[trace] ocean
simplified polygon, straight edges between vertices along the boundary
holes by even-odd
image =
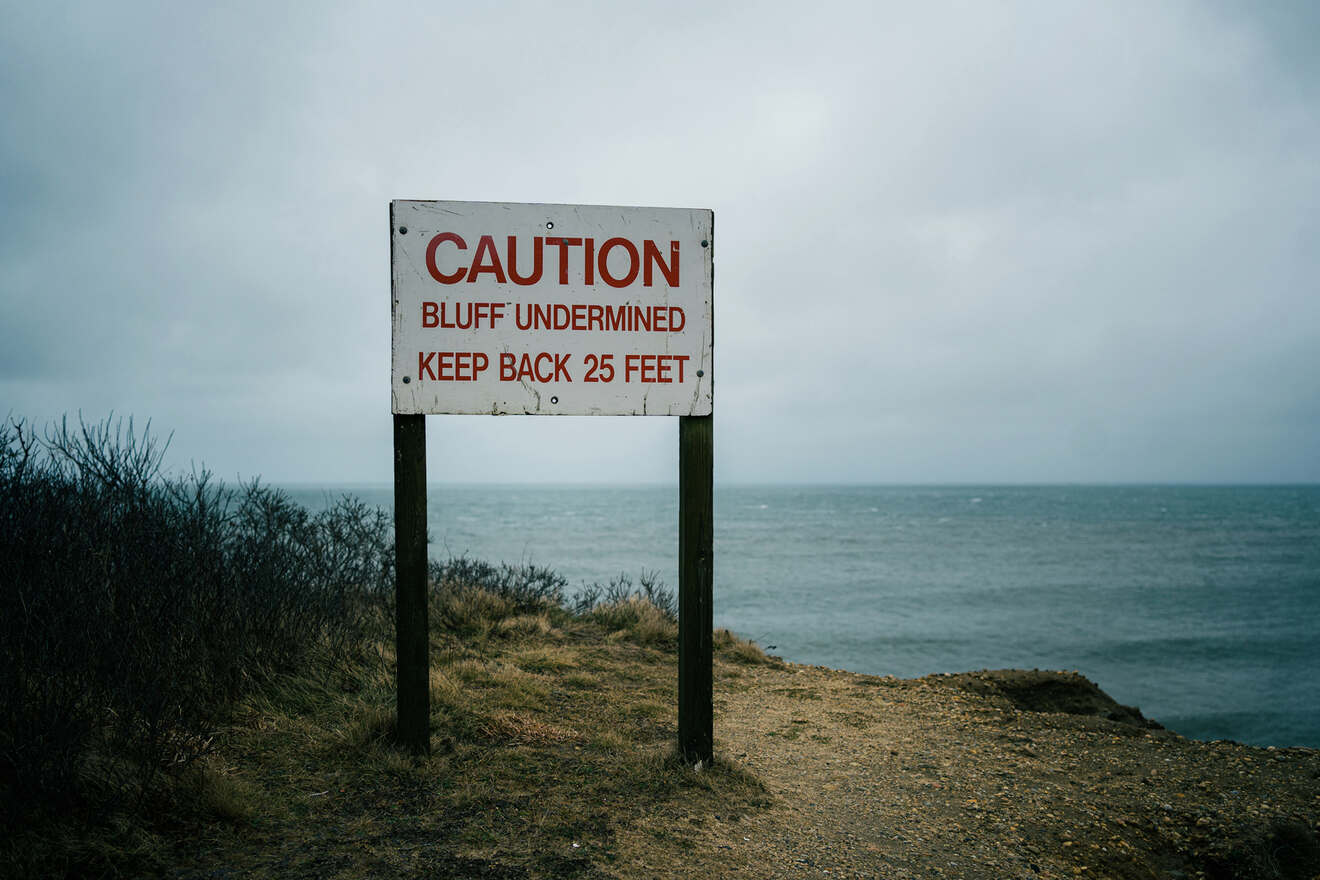
[[[794,662],[903,677],[991,668],[1078,670],[1115,697],[1184,736],[1264,745],[1320,747],[1320,486],[1240,487],[1166,486],[717,486],[715,492],[715,622]],[[528,562],[553,568],[573,586],[654,571],[672,589],[677,587],[677,489],[673,486],[431,486],[428,491],[431,556],[466,555],[491,561]],[[345,492],[392,510],[391,487],[285,487],[298,500],[315,508]]]

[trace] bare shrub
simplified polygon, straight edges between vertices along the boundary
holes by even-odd
[[[464,555],[441,561],[430,561],[429,576],[436,590],[442,593],[481,590],[509,601],[512,611],[521,612],[536,611],[548,606],[564,605],[567,580],[548,568],[531,564],[490,563],[472,559]]]
[[[314,647],[343,652],[361,643],[365,628],[393,580],[392,531],[388,516],[349,498],[314,516],[279,492],[254,481],[235,490],[215,482],[205,469],[177,479],[160,475],[166,443],[113,418],[95,424],[62,422],[40,437],[21,420],[0,424],[0,814],[72,804],[92,791],[121,800],[142,797],[159,767],[190,761],[205,752],[227,703],[254,683],[298,663]]]
[[[577,615],[588,615],[602,605],[617,605],[636,599],[654,606],[664,616],[676,622],[678,611],[676,595],[660,580],[658,572],[642,570],[636,585],[625,572],[603,585],[598,582],[583,586],[575,596],[571,604],[571,610]]]

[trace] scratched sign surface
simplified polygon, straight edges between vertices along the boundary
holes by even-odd
[[[570,415],[710,415],[713,407],[713,214],[710,210],[569,205],[397,200],[391,203],[392,319],[392,412],[402,414],[445,413]]]

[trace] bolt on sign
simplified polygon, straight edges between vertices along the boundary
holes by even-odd
[[[392,411],[397,414],[458,413],[479,414],[708,416],[713,410],[713,212],[699,209],[399,200],[391,202],[392,282]]]

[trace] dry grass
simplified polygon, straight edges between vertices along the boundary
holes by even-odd
[[[676,643],[678,632],[677,623],[672,617],[645,599],[635,595],[622,600],[598,606],[590,612],[590,619],[606,629],[614,641],[627,640],[650,646],[671,646]]]
[[[430,698],[433,754],[417,759],[393,745],[395,662],[388,635],[350,657],[322,658],[305,673],[277,677],[235,705],[204,758],[172,770],[152,801],[102,819],[90,835],[86,818],[54,819],[37,838],[14,836],[0,844],[0,876],[120,875],[198,878],[215,874],[258,877],[492,876],[511,877],[601,877],[626,849],[631,859],[639,845],[658,861],[679,860],[696,839],[705,816],[758,810],[769,801],[759,782],[726,759],[696,773],[676,755],[676,627],[671,617],[637,597],[601,605],[578,617],[559,609],[522,606],[498,594],[449,586],[432,600]]]
[[[494,714],[481,725],[480,730],[485,737],[498,744],[548,745],[554,743],[569,743],[580,741],[581,737],[571,729],[550,723],[532,714],[502,711]]]
[[[727,629],[717,629],[713,635],[713,648],[723,658],[739,664],[750,665],[766,664],[771,665],[782,665],[782,661],[768,655],[753,641],[741,638]]]
[[[499,635],[510,638],[525,638],[531,636],[545,636],[550,634],[554,628],[548,613],[544,612],[536,614],[522,614],[511,617],[505,618],[496,625],[495,630]]]
[[[222,821],[235,824],[249,822],[263,807],[263,793],[252,782],[236,773],[236,768],[226,767],[214,759],[205,759],[180,778],[181,789],[191,788],[199,806],[209,814]]]
[[[394,695],[390,653],[383,645],[345,673],[290,679],[248,701],[217,756],[198,775],[199,806],[175,849],[158,864],[186,878],[221,865],[243,876],[291,877],[409,875],[523,877],[597,877],[619,857],[622,839],[654,851],[655,859],[678,859],[700,829],[686,818],[756,810],[769,802],[759,782],[726,759],[695,773],[674,754],[676,661],[672,648],[672,622],[633,601],[597,610],[587,618],[516,612],[490,594],[447,597],[432,638],[432,756],[415,759],[390,745]],[[654,824],[661,816],[684,817],[657,837]]]
[[[537,645],[537,646],[519,651],[514,655],[514,659],[519,668],[532,673],[547,674],[552,673],[557,674],[576,669],[576,652],[571,648],[558,645]]]

